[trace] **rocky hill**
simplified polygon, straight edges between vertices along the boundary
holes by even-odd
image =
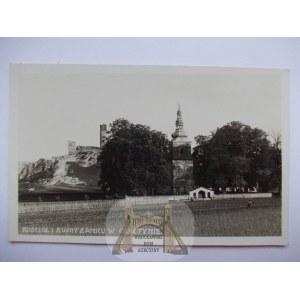
[[[97,168],[97,157],[100,151],[94,150],[88,150],[90,151],[81,152],[74,154],[70,154],[52,158],[50,159],[40,159],[35,162],[19,162],[19,185],[21,189],[33,190],[37,187],[57,186],[88,187],[96,187],[99,177],[99,168]]]

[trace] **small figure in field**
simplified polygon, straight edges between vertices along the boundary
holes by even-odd
[[[247,206],[249,209],[252,205],[252,200],[249,199],[248,202]]]

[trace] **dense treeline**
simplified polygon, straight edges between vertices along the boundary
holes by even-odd
[[[239,122],[232,122],[212,132],[210,136],[202,136],[200,135],[195,138],[197,145],[194,149],[193,153],[194,161],[195,184],[214,188],[217,192],[221,187],[224,192],[226,187],[233,187],[239,190],[247,190],[247,187],[257,187],[259,191],[265,192],[276,189],[280,189],[281,183],[281,156],[280,141],[271,144],[266,133],[258,128],[253,128]]]
[[[208,136],[199,135],[195,139],[197,144],[193,151],[195,187],[203,186],[217,191],[224,190],[228,187],[236,188],[240,191],[245,190],[249,187],[256,187],[263,192],[277,189],[280,193],[281,179],[281,156],[280,141],[278,140],[272,144],[264,131],[238,122],[232,122],[222,127],[217,129]],[[162,194],[170,193],[172,189],[172,168],[171,145],[165,134],[152,130],[147,126],[132,123],[124,119],[117,119],[110,126],[106,142],[99,157],[99,163],[101,168],[100,185],[102,190],[115,194],[129,195]]]
[[[171,193],[172,181],[172,167],[170,143],[167,138],[163,133],[152,130],[147,126],[131,123],[127,120],[123,119],[116,119],[110,126],[106,143],[102,149],[99,159],[101,170],[100,184],[103,189],[111,193],[124,194],[130,195],[135,194],[139,195],[152,194]]]

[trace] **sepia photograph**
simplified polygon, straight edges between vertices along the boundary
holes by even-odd
[[[112,254],[123,254],[134,251],[150,252],[161,251],[173,254],[188,254],[188,246],[261,245],[286,245],[288,214],[288,122],[288,70],[269,69],[165,66],[111,65],[74,65],[12,64],[10,71],[10,241],[108,244],[112,246]]]

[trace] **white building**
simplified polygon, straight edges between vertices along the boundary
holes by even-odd
[[[197,200],[205,200],[212,199],[214,196],[214,191],[201,187],[198,188],[194,190],[190,191],[189,195],[190,199]]]

